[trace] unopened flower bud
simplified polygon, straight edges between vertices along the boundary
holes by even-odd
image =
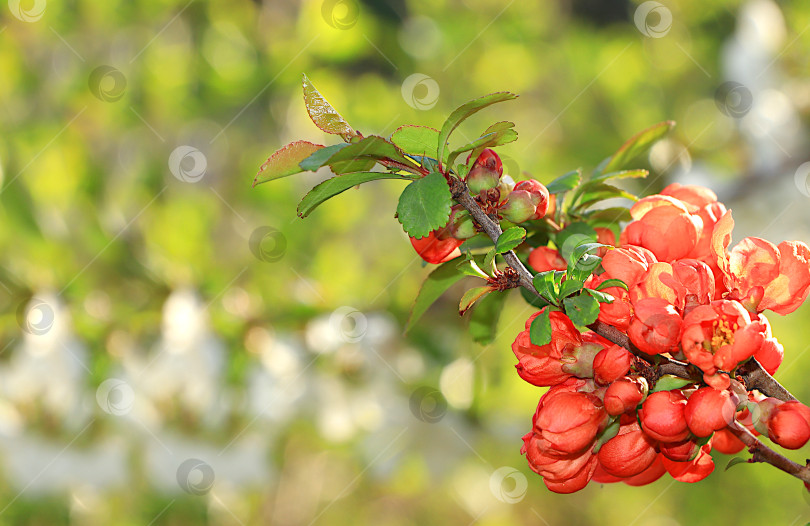
[[[476,233],[475,224],[471,215],[465,210],[451,215],[451,226],[450,228],[452,237],[456,239],[464,240],[474,236]]]
[[[516,184],[514,190],[525,190],[531,195],[533,204],[535,205],[535,215],[530,219],[540,219],[544,217],[548,209],[549,203],[549,193],[546,187],[538,181],[533,179],[529,179]]]
[[[503,175],[500,179],[499,183],[497,187],[500,193],[500,197],[501,201],[505,200],[508,196],[513,190],[515,186],[515,182],[510,175]]]
[[[648,385],[646,380],[642,377],[630,378],[632,377],[626,377],[615,381],[605,390],[604,401],[605,408],[609,415],[614,416],[620,415],[635,410],[638,405],[642,403],[648,392]]]
[[[495,188],[498,184],[503,171],[502,162],[496,153],[490,149],[484,149],[475,161],[465,179],[472,195],[478,195],[481,191]]]
[[[593,370],[594,357],[603,349],[602,345],[594,343],[585,343],[578,347],[569,349],[564,352],[561,361],[563,364],[562,371],[580,378],[593,378]]]
[[[501,216],[513,223],[522,223],[534,217],[536,208],[530,193],[524,190],[514,190],[509,196],[506,202],[501,206],[500,210]]]

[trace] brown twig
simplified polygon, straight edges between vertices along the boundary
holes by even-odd
[[[810,467],[799,464],[790,460],[767,446],[756,437],[746,428],[738,422],[735,421],[728,427],[747,447],[752,456],[749,462],[761,462],[768,463],[785,472],[802,480],[807,483],[810,483]]]

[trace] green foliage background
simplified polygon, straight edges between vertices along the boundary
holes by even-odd
[[[745,17],[741,1],[666,1],[674,22],[665,38],[645,38],[632,22],[635,3],[443,1],[359,2],[356,17],[317,1],[77,1],[48,3],[42,19],[27,24],[0,8],[0,105],[2,189],[0,196],[0,294],[0,359],[10,364],[23,335],[16,311],[31,295],[57,291],[88,354],[85,385],[96,421],[75,441],[71,426],[52,423],[42,407],[4,400],[21,419],[26,434],[78,449],[128,434],[93,404],[94,390],[118,369],[130,341],[144,354],[160,338],[162,307],[172,290],[193,289],[207,306],[212,330],[226,345],[223,392],[245,399],[248,372],[261,364],[250,338],[258,329],[304,342],[313,320],[347,304],[366,314],[387,312],[395,323],[395,338],[366,358],[361,375],[351,365],[352,345],[332,355],[311,353],[313,378],[327,378],[379,406],[398,423],[337,441],[313,422],[320,407],[308,408],[262,434],[269,478],[264,484],[229,487],[220,476],[210,494],[198,496],[157,488],[146,475],[139,447],[132,446],[126,485],[35,494],[7,479],[0,483],[0,524],[473,524],[593,524],[616,525],[805,524],[810,518],[810,500],[797,481],[765,465],[740,465],[724,473],[727,458],[717,454],[715,473],[699,484],[685,485],[666,478],[644,488],[593,485],[573,496],[552,495],[526,466],[518,451],[541,392],[517,378],[510,344],[530,313],[516,293],[508,299],[495,344],[474,345],[455,309],[463,287],[455,287],[407,337],[399,334],[425,273],[393,215],[401,183],[376,181],[329,202],[305,220],[296,219],[295,204],[322,175],[304,174],[250,189],[257,168],[272,151],[296,138],[332,144],[308,119],[300,97],[302,71],[356,129],[388,135],[403,123],[439,127],[448,113],[462,102],[492,91],[511,90],[522,97],[481,113],[462,126],[460,136],[470,138],[496,120],[513,120],[522,138],[501,149],[509,173],[527,171],[543,182],[578,166],[593,167],[636,131],[668,118],[678,121],[669,154],[635,190],[657,191],[672,179],[687,147],[692,166],[713,174],[743,223],[737,236],[760,235],[778,242],[788,235],[810,241],[808,199],[791,184],[801,156],[786,155],[787,167],[762,183],[752,163],[755,147],[733,120],[719,111],[712,97],[724,78],[722,54]],[[805,124],[809,114],[810,9],[802,2],[780,3],[785,31],[769,69],[777,89],[793,102],[796,119]],[[447,414],[436,424],[421,423],[409,411],[409,398],[418,386],[439,387],[441,370],[461,357],[472,367],[472,400],[451,398]],[[780,380],[808,401],[808,306],[787,318],[771,316],[774,332],[787,349]],[[235,402],[220,425],[205,428],[178,403],[160,419],[163,429],[223,447],[251,423],[251,414]],[[173,178],[167,163],[172,150],[188,143],[204,153],[208,170],[197,184]],[[495,499],[489,488],[490,474],[501,465],[517,468],[529,480],[526,496],[512,505]],[[402,82],[414,72],[432,77],[440,89],[434,108],[414,109],[402,95]],[[260,226],[277,228],[287,240],[283,259],[263,262],[250,251],[249,235]],[[99,65],[112,65],[127,79],[121,99],[100,101],[89,84],[90,73]],[[384,386],[400,396],[383,398],[376,380],[405,352],[422,357],[424,372]],[[787,186],[780,208],[760,203]],[[346,30],[333,27],[325,13],[354,22]],[[780,28],[758,20],[767,36]],[[791,453],[799,462],[808,450]]]

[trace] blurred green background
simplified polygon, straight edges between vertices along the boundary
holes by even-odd
[[[498,89],[521,93],[521,98],[480,113],[463,125],[457,139],[472,138],[495,120],[514,120],[522,138],[500,150],[511,175],[527,171],[543,182],[578,166],[591,168],[638,130],[665,119],[677,120],[676,132],[645,159],[653,174],[633,189],[650,194],[672,181],[708,184],[735,210],[736,235],[810,241],[810,171],[806,124],[810,118],[810,7],[804,2],[565,0],[538,2],[463,0],[317,1],[11,0],[0,8],[0,217],[0,525],[461,524],[635,525],[804,524],[810,519],[810,498],[797,481],[766,465],[740,465],[724,473],[727,458],[717,454],[715,474],[694,486],[663,479],[645,488],[594,484],[572,496],[550,494],[518,453],[541,391],[515,375],[510,344],[530,313],[516,293],[508,300],[494,345],[474,345],[455,311],[464,284],[453,289],[409,335],[401,334],[412,301],[426,272],[393,216],[399,183],[379,181],[345,193],[304,220],[295,218],[296,201],[327,173],[299,175],[251,189],[254,173],[269,154],[294,139],[334,144],[308,120],[300,95],[303,71],[357,130],[388,135],[404,123],[440,127],[448,112],[467,100]],[[803,400],[810,400],[809,306],[786,318],[771,316],[773,330],[787,350],[778,378]],[[807,449],[789,455],[800,462]]]

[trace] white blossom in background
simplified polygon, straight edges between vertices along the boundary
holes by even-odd
[[[188,290],[179,290],[171,293],[163,308],[161,337],[147,356],[142,358],[132,357],[125,362],[128,380],[136,393],[133,417],[149,420],[158,415],[153,409],[157,407],[176,406],[211,426],[217,426],[226,415],[227,408],[223,401],[223,373],[226,367],[224,344],[210,329],[207,307],[195,292]]]
[[[69,312],[59,298],[51,293],[44,293],[34,297],[27,305],[20,309],[21,338],[13,349],[9,362],[0,369],[0,395],[3,401],[9,403],[0,412],[0,418],[6,417],[0,425],[0,430],[14,430],[14,421],[24,420],[26,414],[31,414],[32,408],[39,408],[58,421],[65,430],[79,430],[86,424],[90,415],[90,408],[84,403],[86,384],[89,374],[86,348],[74,335]]]

